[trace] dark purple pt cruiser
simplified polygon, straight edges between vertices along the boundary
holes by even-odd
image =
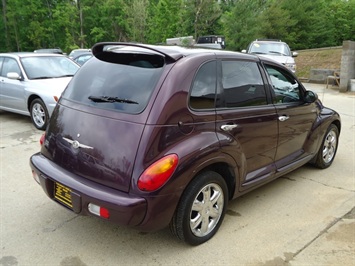
[[[41,151],[31,157],[30,162],[34,178],[52,200],[77,214],[94,216],[144,231],[153,231],[169,226],[174,235],[192,245],[198,245],[210,239],[216,233],[222,222],[229,201],[293,170],[307,163],[311,163],[320,168],[326,168],[332,164],[336,153],[341,125],[339,114],[323,105],[315,93],[308,91],[286,67],[268,59],[251,55],[228,51],[118,43],[97,43],[92,50],[94,55],[76,74],[62,95],[52,115],[51,120],[41,140]]]

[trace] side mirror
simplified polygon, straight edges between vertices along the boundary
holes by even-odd
[[[306,91],[305,96],[305,102],[308,103],[312,103],[316,101],[317,99],[318,101],[318,96],[315,92],[311,91]]]
[[[240,52],[244,53],[248,52],[244,49]]]
[[[7,74],[7,78],[14,80],[20,80],[21,78],[21,77],[18,73],[14,72],[10,72],[8,73]]]
[[[298,53],[296,52],[292,52],[292,57],[297,57],[298,55]]]

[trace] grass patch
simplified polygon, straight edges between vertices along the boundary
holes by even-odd
[[[335,47],[333,48],[327,48],[307,50],[298,51],[298,55],[295,59],[297,66],[297,70],[296,74],[298,78],[310,79],[310,69],[339,69],[340,71],[341,65],[342,47]]]

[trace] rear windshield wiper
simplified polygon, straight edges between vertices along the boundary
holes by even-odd
[[[102,96],[90,96],[87,98],[93,101],[93,102],[102,103],[111,103],[116,102],[132,104],[138,104],[138,102],[127,99],[120,98],[116,97]]]

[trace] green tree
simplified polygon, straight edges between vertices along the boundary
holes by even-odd
[[[230,10],[224,13],[221,19],[224,26],[223,28],[223,32],[226,37],[227,48],[233,50],[239,51],[246,48],[249,43],[256,38],[260,38],[259,33],[260,22],[259,18],[261,14],[265,9],[266,5],[266,1],[260,0],[238,0],[235,4]]]
[[[149,1],[147,0],[131,0],[130,4],[126,10],[128,19],[127,18],[128,26],[128,33],[129,39],[132,41],[145,43],[147,35],[146,37],[148,15],[148,11]]]
[[[257,33],[258,33],[258,38],[279,39],[283,40],[287,38],[290,33],[290,29],[295,25],[296,21],[290,16],[289,11],[281,8],[279,1],[269,1],[265,7],[265,9],[261,11],[259,18],[258,16],[257,24],[259,25]]]
[[[216,34],[214,27],[219,24],[217,22],[220,18],[222,14],[222,10],[220,4],[215,0],[195,0],[193,1],[185,0],[184,8],[182,10],[182,16],[183,20],[181,24],[183,28],[186,35],[193,35],[196,40],[200,36],[210,34]]]
[[[151,4],[150,20],[149,21],[148,42],[153,43],[164,43],[167,38],[171,38],[179,36],[184,33],[182,32],[180,27],[182,19],[181,10],[183,6],[183,1],[179,0],[160,0],[155,4]]]

